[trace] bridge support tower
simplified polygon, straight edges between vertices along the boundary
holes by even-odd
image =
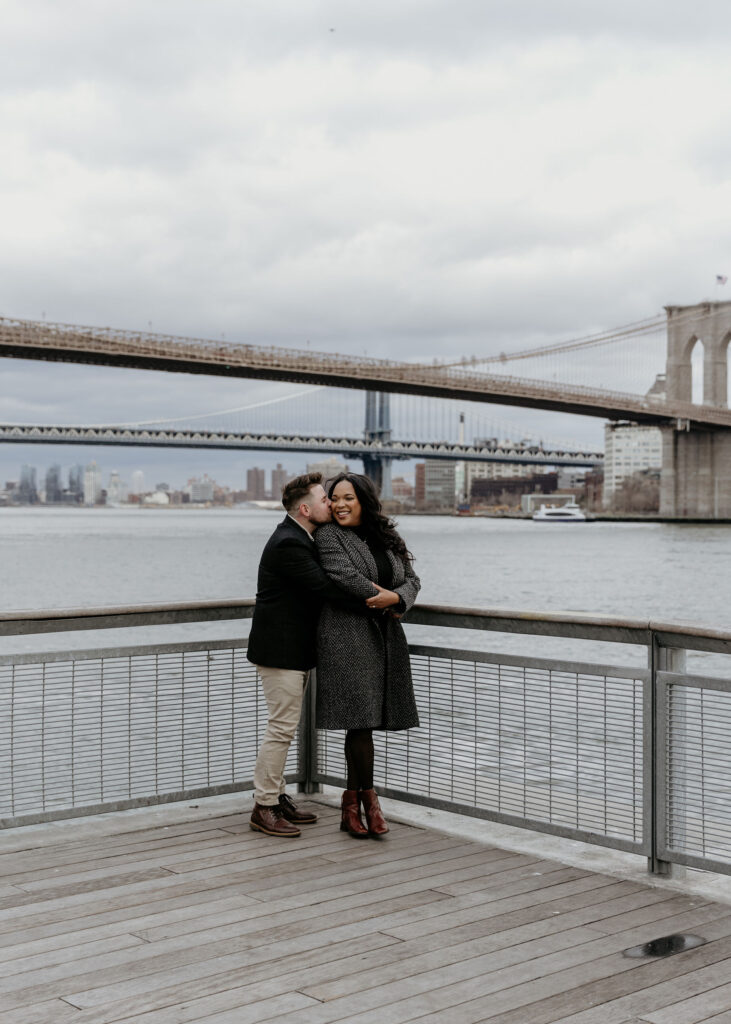
[[[373,392],[369,391],[366,395],[365,439],[369,441],[381,441],[386,442],[391,439],[390,406],[390,395],[386,393]],[[373,481],[380,491],[381,499],[392,499],[391,474],[392,458],[369,453],[363,455],[363,465],[365,474]]]
[[[731,430],[696,427],[692,429],[681,419],[675,426],[662,428],[663,442],[660,513],[667,517],[718,519],[731,518]],[[703,383],[703,404],[724,408],[728,408],[728,349],[731,338],[731,302],[704,302],[693,306],[666,306],[668,329],[666,384],[668,401],[692,403],[692,380],[691,357],[696,344],[702,344],[704,352]]]

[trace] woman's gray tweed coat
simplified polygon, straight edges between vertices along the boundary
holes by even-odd
[[[328,729],[375,728],[400,730],[418,726],[419,722],[414,695],[406,637],[400,622],[387,613],[384,617],[385,628],[378,624],[383,612],[357,613],[325,603],[320,617],[317,638],[317,727]],[[314,534],[323,570],[343,589],[364,600],[377,592],[370,582],[377,579],[377,567],[368,546],[352,529],[331,523],[319,527]],[[421,583],[410,565],[406,567],[393,552],[387,551],[393,570],[393,589],[402,598],[407,610],[414,604]]]

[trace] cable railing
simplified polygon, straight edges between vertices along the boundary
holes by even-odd
[[[685,662],[686,650],[731,655],[731,633],[697,626],[575,614],[470,609],[416,605],[406,622],[431,628],[439,638],[445,629],[482,631],[485,640],[478,651],[434,643],[410,644],[412,667],[421,727],[401,733],[376,733],[376,784],[385,796],[646,856],[651,872],[668,873],[673,863],[731,874],[731,753],[726,738],[731,727],[731,680],[688,673]],[[250,619],[253,600],[0,613],[0,636],[35,636],[32,652],[0,654],[0,824],[9,827],[92,813],[252,789],[254,760],[267,721],[255,668],[246,659],[246,641],[196,639],[158,643],[129,641],[123,646],[93,645],[80,650],[57,650],[56,633]],[[313,678],[286,776],[304,792],[315,792],[324,784],[345,786],[342,735],[313,728],[317,678]],[[645,648],[647,663],[630,668],[618,652],[612,662],[582,661],[574,657],[578,639]],[[508,654],[489,649],[488,634],[524,635],[529,653]],[[536,637],[565,638],[568,657],[558,659],[534,656]]]

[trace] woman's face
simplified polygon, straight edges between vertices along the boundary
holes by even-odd
[[[334,489],[331,498],[331,505],[333,518],[340,526],[353,527],[361,524],[362,514],[362,507],[352,485],[346,480],[341,480]]]

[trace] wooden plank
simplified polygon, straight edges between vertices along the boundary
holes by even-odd
[[[578,876],[570,869],[556,873],[550,886],[545,886],[545,876],[540,880],[533,878],[516,880],[501,887],[497,884],[492,890],[455,898],[448,915],[429,923],[430,930],[435,931],[449,929],[457,925],[487,918],[494,914],[502,914],[543,903],[551,903],[573,894],[588,892],[596,893],[599,888],[597,878],[580,872]],[[423,931],[423,925],[415,918],[407,924],[389,928],[390,933],[404,940],[417,936]]]
[[[710,1017],[731,1011],[731,983],[723,984],[719,968],[718,986],[687,997],[671,1005],[644,1013],[650,1024],[696,1024]]]
[[[43,889],[25,893],[17,897],[7,897],[0,902],[0,909],[7,907],[26,906],[44,901],[49,897],[57,899],[79,894],[95,892],[128,885],[138,882],[157,881],[174,876],[165,868],[156,867],[142,871],[116,875],[86,878],[82,875],[73,882],[48,886]]]
[[[84,958],[108,952],[143,946],[145,942],[138,937],[127,933],[122,933],[113,937],[88,941],[77,941],[51,951],[47,950],[30,954],[19,948],[15,951],[20,955],[0,965],[0,979],[9,978],[17,978],[24,973],[71,962],[78,965]],[[4,983],[0,980],[0,989]]]
[[[723,976],[723,963],[731,954],[731,938],[722,939],[669,959],[640,962],[639,966],[622,977],[621,991],[618,995],[616,976],[611,975],[578,987],[567,987],[567,990],[530,1006],[531,1017],[539,1024],[622,1024],[629,1014],[642,1016],[645,1011],[669,1003],[673,1003],[686,994],[712,987],[718,983],[719,973]],[[502,1015],[503,1022],[516,1021],[525,1016],[526,1010],[524,1006],[518,1011]]]
[[[577,965],[570,970],[560,970],[527,979],[511,988],[488,994],[469,993],[459,1005],[460,1020],[467,1024],[488,1020],[493,1024],[515,1024],[556,1022],[562,1014],[556,1012],[559,1003],[570,1010],[580,1008],[576,1001],[578,995],[583,1007],[591,1006],[589,992],[596,1000],[600,985],[603,995],[610,999],[625,995],[632,988],[634,976],[649,984],[658,968],[672,966],[671,961],[656,961],[651,964],[622,957],[617,946],[638,944],[650,937],[645,929],[639,929],[609,937],[613,951],[592,961]],[[704,925],[704,932],[726,940],[717,955],[719,959],[726,958],[731,950],[731,915]],[[449,1020],[432,1007],[416,1018],[424,1024],[437,1024]],[[679,927],[696,926],[700,915],[709,915],[710,907],[696,913],[695,921],[690,914],[678,920]],[[710,947],[702,947],[683,955],[688,957]],[[620,1020],[626,1019],[626,1013],[621,1013]],[[716,906],[717,911],[729,910]]]
[[[292,990],[309,978],[330,977],[335,973],[356,968],[361,957],[370,951],[398,947],[400,943],[374,932],[334,945],[326,945],[303,953],[299,952],[257,964],[243,964],[239,967],[196,977],[184,976],[179,978],[177,972],[162,978],[162,983],[154,988],[132,989],[120,999],[81,1010],[74,1007],[72,1019],[80,1024],[100,1024],[164,1009],[180,1014],[182,1019],[200,1020],[200,1000],[206,997],[217,997],[216,1009],[242,1005],[241,988],[249,989],[251,983],[273,979],[273,994]],[[45,1015],[41,1015],[41,1007],[33,1007],[36,1017],[31,1024],[57,1024],[49,1004],[45,1004]],[[24,1019],[11,1020],[10,1024],[25,1024]],[[244,1001],[251,997],[247,990]],[[146,985],[151,979],[146,977],[143,981]]]
[[[388,900],[379,906],[372,897],[355,920],[351,907],[346,917],[347,923],[335,927],[325,918],[318,919],[316,905],[312,910],[312,917],[295,924],[288,923],[272,930],[267,919],[260,923],[265,928],[242,933],[236,938],[219,939],[206,943],[192,942],[188,936],[147,945],[126,955],[112,954],[96,963],[86,963],[75,974],[72,966],[28,975],[18,982],[8,984],[4,999],[0,999],[0,1011],[50,998],[57,994],[59,983],[63,985],[64,998],[78,1005],[73,992],[85,984],[96,991],[80,994],[85,1006],[101,1001],[98,990],[121,985],[126,995],[144,990],[146,979],[153,974],[151,988],[166,984],[177,970],[181,980],[206,974],[277,958],[292,952],[302,952],[362,935],[365,930],[364,921],[386,910],[412,905],[408,901],[401,904]],[[446,899],[443,895],[430,892],[411,893],[410,900],[416,902]],[[381,935],[383,943],[398,942],[393,936]]]
[[[501,1012],[520,1005],[520,1024],[532,1021],[532,1010],[547,993],[554,994],[567,988],[583,977],[599,972],[631,971],[635,962],[624,959],[618,951],[622,942],[637,941],[640,929],[560,951],[513,964],[506,968],[491,970],[493,955],[478,957],[460,965],[407,978],[310,1008],[298,1016],[298,1024],[323,1024],[345,1019],[351,1024],[365,1024],[377,1017],[379,1024],[398,1024],[416,1019],[469,1022],[488,1020],[502,1021]],[[615,948],[612,954],[590,959],[600,947],[604,951],[608,944]]]

